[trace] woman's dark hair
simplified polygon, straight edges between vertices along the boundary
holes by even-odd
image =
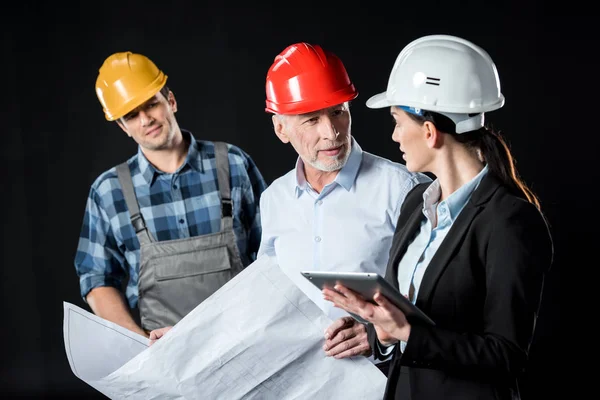
[[[484,160],[490,171],[500,178],[513,194],[525,199],[534,205],[541,211],[539,199],[520,177],[515,164],[515,161],[506,142],[500,134],[487,127],[483,127],[477,130],[458,134],[455,133],[455,124],[451,119],[441,114],[428,111],[424,111],[423,117],[407,112],[407,115],[417,122],[421,124],[427,121],[433,122],[440,131],[453,135],[454,139],[470,148],[480,150]]]

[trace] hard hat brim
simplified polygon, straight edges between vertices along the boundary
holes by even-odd
[[[266,100],[266,106],[265,111],[272,113],[286,115],[298,115],[313,112],[327,108],[336,106],[355,99],[358,95],[358,93],[352,84],[349,87],[331,94],[328,98],[315,100],[312,101],[308,100],[279,104]]]
[[[111,113],[105,109],[105,118],[109,121],[114,121],[123,117],[152,98],[154,96],[164,87],[168,78],[166,74],[162,73],[152,82],[148,86],[148,87],[135,97],[133,97],[119,107],[115,112]]]
[[[388,107],[392,106],[392,105],[389,101],[386,96],[387,92],[383,92],[378,94],[377,94],[369,98],[366,103],[367,107],[374,109],[376,109]]]
[[[374,109],[383,108],[393,106],[406,106],[418,108],[429,111],[441,113],[471,114],[485,112],[489,112],[503,107],[505,102],[505,97],[501,94],[499,94],[498,98],[492,103],[480,105],[476,107],[463,107],[465,106],[455,107],[427,104],[422,102],[412,101],[391,101],[387,97],[387,92],[383,92],[369,98],[366,103],[367,107]]]

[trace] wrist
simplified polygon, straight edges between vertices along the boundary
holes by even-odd
[[[399,341],[394,338],[388,338],[390,339],[382,340],[378,339],[378,340],[382,347],[386,347],[386,348],[396,344]]]
[[[407,324],[403,327],[398,329],[398,332],[394,335],[395,337],[398,341],[408,342],[410,336],[411,330],[411,324]]]

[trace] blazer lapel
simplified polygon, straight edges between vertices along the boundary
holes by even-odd
[[[470,206],[464,208],[450,230],[430,262],[424,274],[418,293],[416,303],[418,306],[422,303],[427,301],[441,274],[447,266],[449,261],[455,252],[459,250],[459,246],[462,239],[476,214],[478,213],[479,207]]]
[[[454,222],[450,230],[430,262],[424,274],[419,290],[416,302],[417,306],[422,307],[430,297],[440,276],[447,266],[451,258],[460,248],[460,244],[470,225],[475,217],[483,207],[483,203],[487,202],[500,185],[499,181],[494,177],[492,173],[488,173],[483,179],[478,187],[473,194],[470,200]]]

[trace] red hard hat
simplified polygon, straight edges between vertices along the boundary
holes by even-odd
[[[266,83],[266,111],[278,114],[302,114],[337,105],[356,98],[358,93],[351,81],[341,60],[334,54],[324,50],[318,45],[313,45],[306,43],[297,43],[289,46],[276,57],[267,74]]]

